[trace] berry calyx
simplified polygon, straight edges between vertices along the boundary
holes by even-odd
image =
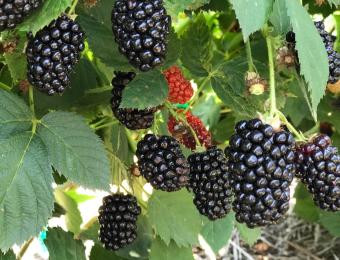
[[[145,179],[156,189],[162,190],[168,192],[177,191],[186,186],[188,182],[190,168],[188,163],[180,148],[179,143],[173,138],[169,136],[159,136],[148,134],[137,144],[137,148],[136,155],[138,159],[138,164],[140,172]]]
[[[168,83],[169,89],[169,93],[168,100],[173,103],[184,104],[186,103],[192,98],[194,91],[191,85],[190,81],[186,80],[179,67],[175,66],[174,66],[172,67],[171,67],[165,71],[163,73]]]
[[[180,142],[190,149],[195,150],[197,145],[194,137],[191,130],[188,125],[189,124],[195,133],[201,145],[208,148],[212,145],[211,134],[206,128],[201,120],[188,111],[185,115],[187,123],[183,122],[184,121],[177,120],[172,116],[169,117],[168,124],[168,129],[171,134]],[[178,113],[182,113],[182,111],[178,111]]]
[[[103,198],[103,203],[99,210],[99,216],[98,218],[100,226],[99,235],[99,239],[106,249],[115,251],[125,247],[130,244],[136,239],[137,235],[137,224],[136,226],[137,219],[141,212],[141,208],[138,206],[137,201],[135,197],[131,195],[117,194],[113,194]]]

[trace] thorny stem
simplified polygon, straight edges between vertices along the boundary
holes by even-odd
[[[252,56],[252,52],[250,43],[250,39],[248,37],[248,41],[246,43],[246,50],[248,65],[248,71],[251,72],[255,72],[256,70],[253,60]]]
[[[11,87],[1,82],[0,83],[0,89],[6,90],[7,91],[11,91]]]
[[[277,110],[276,102],[275,77],[274,57],[273,54],[273,45],[271,36],[267,35],[266,37],[266,41],[268,50],[268,58],[269,64],[270,82],[270,115],[273,116]]]
[[[76,6],[77,6],[78,2],[78,0],[74,0],[71,7],[70,8],[68,12],[69,16],[70,15],[74,14]]]

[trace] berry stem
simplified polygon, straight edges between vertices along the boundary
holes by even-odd
[[[256,70],[256,68],[254,64],[252,56],[252,52],[251,47],[250,40],[248,37],[248,40],[245,45],[246,45],[246,50],[248,65],[248,71],[251,72],[255,72]]]
[[[4,83],[0,82],[0,89],[2,89],[7,91],[11,91],[11,87],[7,85]]]
[[[303,133],[299,132],[288,120],[282,112],[277,110],[276,113],[279,117],[279,118],[287,127],[289,131],[293,133],[296,137],[297,141],[305,141],[306,139],[306,138]]]
[[[35,110],[34,99],[34,95],[33,88],[30,84],[29,87],[29,106],[31,111],[33,115],[33,118],[35,118]]]
[[[185,124],[185,126],[189,128],[191,133],[193,136],[195,140],[196,146],[199,147],[201,146],[201,144],[198,137],[196,133],[189,123],[188,123],[185,115],[187,111],[185,109],[183,112],[179,113],[176,112],[172,107],[171,103],[167,102],[165,104],[172,116],[177,120],[179,120]]]
[[[125,128],[126,134],[128,141],[130,147],[134,153],[136,153],[137,147],[135,140],[132,138],[131,133],[128,129]]]
[[[102,125],[97,125],[99,126],[91,127],[94,128],[96,130],[102,129],[116,124],[117,122],[114,120],[112,121]]]
[[[188,105],[186,109],[185,108],[184,113],[188,112],[189,110],[194,104],[197,100],[199,96],[199,95],[205,87],[208,82],[209,82],[211,78],[210,74],[208,77],[206,77],[197,90],[192,98],[188,103]]]
[[[78,0],[74,0],[71,7],[70,8],[68,12],[69,15],[71,15],[75,13],[75,9],[78,3]]]
[[[32,242],[33,242],[34,238],[32,238],[28,240],[21,248],[18,254],[17,259],[20,259],[21,260],[27,251]]]
[[[309,137],[317,133],[319,133],[320,129],[320,123],[316,123],[316,125],[309,130],[304,133],[305,136]]]
[[[298,84],[302,92],[307,103],[309,109],[314,121],[317,122],[317,116],[316,112],[313,111],[311,103],[307,93],[304,85],[300,77],[296,71],[295,72],[295,76],[298,82]]]
[[[267,48],[268,50],[269,72],[270,80],[270,115],[273,116],[277,110],[276,100],[275,77],[274,57],[273,54],[273,46],[272,37],[268,35],[266,37]]]

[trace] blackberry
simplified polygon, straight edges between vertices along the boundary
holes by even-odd
[[[254,119],[247,121],[242,121],[238,122],[235,128],[236,133],[230,138],[230,147],[226,148],[225,152],[228,158],[228,162],[232,179],[233,190],[235,194],[233,205],[237,221],[242,223],[246,223],[248,227],[264,226],[276,223],[282,220],[289,207],[290,193],[290,185],[296,171],[294,147],[295,142],[291,133],[284,131],[275,132],[272,126],[265,124],[260,119]]]
[[[160,65],[164,62],[167,50],[167,37],[170,31],[171,25],[171,19],[163,6],[163,0],[117,0],[114,5],[112,13],[112,27],[116,42],[118,43],[119,51],[126,56],[131,64],[143,71],[147,71],[155,67]]]
[[[190,165],[190,175],[189,188],[194,192],[194,203],[201,214],[206,216],[211,220],[222,218],[231,210],[232,192],[230,182],[229,183],[230,177],[228,169],[227,162],[222,150],[213,147],[202,153],[195,153],[189,156],[188,160]]]
[[[99,239],[103,244],[106,249],[117,250],[125,247],[130,244],[136,239],[137,235],[137,227],[136,223],[137,219],[141,212],[141,208],[138,206],[137,201],[135,197],[131,195],[117,194],[113,194],[115,195],[110,195],[103,198],[103,203],[99,210],[99,216],[98,218],[100,226],[99,235]]]
[[[324,23],[320,21],[321,22],[316,22],[314,23],[322,39],[326,49],[328,55],[329,67],[329,74],[328,83],[333,84],[335,84],[339,79],[340,81],[340,53],[337,53],[334,49],[334,44],[335,38],[331,35],[325,30]],[[286,40],[290,49],[295,49],[295,44],[296,44],[294,32],[288,32],[286,36]],[[295,50],[296,55],[297,57],[297,53]]]
[[[157,189],[170,192],[179,190],[187,185],[189,176],[190,167],[180,148],[179,143],[173,138],[169,136],[159,136],[148,134],[138,143],[136,154],[138,158],[138,163],[140,172],[155,189]]]
[[[312,142],[298,146],[297,151],[298,175],[307,186],[308,190],[312,193],[315,202],[321,209],[329,211],[340,211],[340,156],[336,147],[332,146],[330,137],[326,135],[319,135],[312,140]]]
[[[135,78],[136,74],[133,72],[115,72],[115,76],[112,81],[113,88],[112,93],[111,104],[112,110],[115,116],[123,125],[132,130],[145,129],[150,128],[154,121],[154,114],[159,108],[153,108],[141,110],[136,109],[124,108],[119,108],[122,98],[122,93],[127,84],[131,82]]]
[[[58,19],[54,20],[47,26],[46,26],[33,37],[32,33],[28,34],[29,40],[26,52],[28,64],[28,71],[27,76],[30,83],[40,91],[52,96],[56,93],[63,93],[70,84],[70,73],[72,72],[75,65],[79,60],[81,52],[85,49],[84,41],[85,35],[78,23],[75,22],[65,15],[61,15]]]
[[[31,14],[33,10],[37,9],[39,7],[42,2],[41,0],[0,0],[0,31],[2,31],[8,29],[13,29],[19,24],[23,22],[24,18]]]

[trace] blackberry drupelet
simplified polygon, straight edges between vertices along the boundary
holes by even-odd
[[[42,2],[41,0],[0,0],[0,31],[2,31],[8,29],[13,29],[19,24],[23,22],[24,18],[31,14],[34,10],[38,8]]]
[[[135,109],[119,108],[122,98],[122,93],[127,84],[131,82],[135,78],[136,74],[133,72],[115,72],[115,76],[112,81],[113,88],[112,93],[111,104],[112,110],[116,118],[125,126],[129,129],[134,130],[142,129],[146,129],[151,127],[154,121],[154,114],[159,108],[153,108],[141,110]]]
[[[298,175],[307,186],[308,190],[312,193],[315,202],[321,209],[329,211],[340,211],[340,156],[336,147],[331,145],[331,139],[326,135],[319,135],[313,139],[311,143],[303,144],[297,147],[297,155]]]
[[[167,37],[170,31],[171,25],[171,19],[163,6],[163,0],[117,0],[114,5],[112,13],[112,27],[116,42],[118,43],[119,51],[126,56],[131,64],[143,71],[147,71],[155,67],[160,65],[164,62],[167,50]]]
[[[335,84],[339,79],[340,81],[340,53],[337,53],[334,49],[334,40],[335,42],[334,36],[330,35],[325,29],[324,24],[323,22],[316,22],[314,23],[322,39],[326,49],[328,55],[329,67],[329,74],[328,83],[333,84]],[[288,32],[286,36],[286,40],[288,44],[288,48],[294,50],[296,54],[297,60],[298,62],[298,55],[296,51],[295,50],[295,45],[296,43],[295,36],[294,32]],[[298,64],[297,69],[299,69],[299,65]]]
[[[40,91],[52,96],[56,93],[63,93],[70,84],[70,74],[73,70],[76,63],[78,63],[81,52],[85,49],[84,41],[85,35],[78,23],[75,22],[65,15],[61,15],[58,19],[54,20],[47,26],[42,29],[34,36],[30,33],[29,36],[29,40],[26,52],[28,64],[28,71],[27,76],[30,83]]]
[[[180,148],[179,143],[173,138],[169,136],[159,136],[148,134],[137,144],[137,153],[139,169],[141,173],[154,188],[168,192],[177,191],[186,186],[188,182],[190,167]]]
[[[103,198],[103,203],[99,210],[99,216],[98,218],[100,226],[99,235],[99,240],[103,243],[105,248],[112,250],[117,250],[125,247],[130,244],[136,239],[137,235],[137,224],[136,226],[137,218],[141,214],[141,209],[138,205],[135,197],[131,195],[117,194],[113,194]]]
[[[260,119],[254,119],[247,121],[242,121],[238,122],[235,128],[236,133],[230,138],[230,147],[227,147],[225,151],[228,159],[228,164],[232,178],[233,190],[235,194],[233,205],[237,221],[242,223],[246,223],[248,227],[264,226],[276,223],[282,220],[289,207],[290,193],[290,185],[296,171],[294,147],[295,142],[291,133],[284,131],[275,132],[272,126],[265,124]]]
[[[201,214],[207,216],[210,220],[214,220],[225,217],[231,209],[232,195],[232,191],[230,183],[230,175],[228,170],[227,161],[222,150],[213,147],[202,153],[195,153],[189,156],[188,160],[190,165],[190,174],[189,189],[193,191],[194,195],[194,203]]]

